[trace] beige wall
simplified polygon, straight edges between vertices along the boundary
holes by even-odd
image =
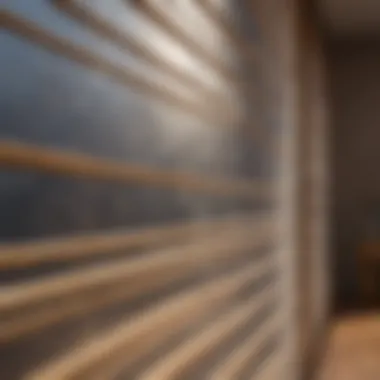
[[[336,263],[336,272],[338,276],[337,290],[340,301],[352,302],[356,292],[356,269],[355,256],[356,248],[367,231],[366,222],[371,209],[376,212],[380,215],[380,42],[347,42],[330,45],[330,64],[331,86],[333,106],[333,148],[333,190],[334,242],[337,250]]]

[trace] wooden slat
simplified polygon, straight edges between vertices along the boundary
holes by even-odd
[[[177,94],[168,89],[163,88],[163,84],[156,84],[139,74],[133,72],[125,66],[115,64],[84,47],[75,44],[66,39],[53,34],[34,23],[19,16],[11,12],[5,10],[0,12],[0,27],[13,33],[22,38],[24,38],[53,53],[62,56],[83,66],[86,68],[104,75],[114,80],[119,84],[136,91],[152,96],[193,116],[211,123],[221,123],[225,119],[213,110],[204,107],[204,102],[195,102],[191,100],[182,98]]]
[[[7,270],[15,268],[28,268],[39,265],[72,261],[88,258],[105,257],[113,252],[161,246],[177,243],[187,238],[198,237],[214,233],[224,228],[234,229],[244,225],[252,226],[254,232],[258,225],[257,223],[272,217],[266,213],[260,213],[255,216],[249,215],[239,215],[213,219],[170,224],[159,226],[144,228],[123,229],[82,235],[69,236],[64,238],[42,239],[19,243],[7,243],[0,244],[0,270]]]
[[[144,363],[147,355],[148,357],[152,352],[151,347],[141,351],[141,357],[137,357],[132,360],[126,362],[125,358],[128,353],[128,348],[124,351],[122,351],[105,362],[102,362],[98,365],[94,364],[92,368],[85,373],[83,380],[97,380],[123,378],[123,374],[128,376],[130,368],[134,373],[134,363],[139,367],[141,366],[141,359]],[[267,304],[260,309],[245,322],[250,323],[256,318],[260,317],[260,314],[265,312],[271,307],[273,303],[271,303],[272,299],[267,299]],[[206,317],[208,320],[217,318],[228,313],[229,312],[225,308],[219,309],[217,307],[211,315]],[[248,302],[255,297],[259,299],[261,294],[264,290],[264,287],[258,286],[251,295],[251,297],[245,298],[245,302]],[[268,278],[265,275],[260,278],[259,277],[254,285],[258,285]],[[170,336],[159,341],[159,345],[165,344],[171,338]],[[188,328],[186,323],[185,326],[180,328],[179,334]],[[273,285],[273,283],[265,282],[265,289],[269,286]],[[160,348],[153,345],[153,352],[156,350],[160,350]],[[137,379],[140,379],[141,374],[139,375],[135,374]],[[204,320],[201,321],[202,327],[204,324]],[[182,377],[178,375],[177,379],[181,379]],[[146,361],[145,366],[149,365]],[[203,358],[199,357],[197,358],[201,360]],[[187,330],[185,334],[189,334]],[[207,352],[203,352],[203,354],[207,354]],[[209,327],[212,329],[211,324]]]
[[[172,248],[166,248],[159,251],[155,250],[150,253],[135,257],[114,260],[110,263],[91,266],[86,269],[81,268],[56,275],[49,276],[12,285],[1,286],[0,303],[0,311],[10,310],[18,307],[49,300],[95,287],[123,280],[127,283],[145,277],[147,282],[151,275],[159,274],[166,277],[173,275],[177,276],[179,272],[188,270],[192,267],[199,268],[202,264],[231,257],[237,257],[241,251],[246,255],[245,249],[263,243],[263,237],[266,245],[273,233],[267,227],[257,233],[256,239],[251,234],[248,240],[248,229],[240,229],[236,231],[220,230],[225,239],[220,239],[220,235],[204,239],[190,244]]]
[[[186,341],[167,355],[161,358],[139,377],[139,380],[172,380],[179,379],[184,372],[193,366],[208,353],[216,348],[245,325],[252,317],[256,313],[264,307],[272,302],[275,293],[273,287],[269,285],[269,289],[258,295],[255,293],[249,301],[235,307],[230,311],[208,325],[198,334]],[[113,378],[105,376],[104,378]]]
[[[250,375],[249,380],[272,380],[283,379],[284,368],[288,363],[284,363],[284,355],[281,351],[276,353],[272,357],[262,364],[261,368],[257,371],[251,376]]]
[[[191,87],[208,99],[218,99],[223,106],[219,109],[223,111],[223,107],[229,107],[229,103],[224,100],[221,94],[211,89],[199,78],[174,64],[172,64],[162,56],[159,55],[147,47],[136,38],[127,34],[98,15],[87,6],[81,4],[74,0],[51,0],[55,6],[88,27],[93,31],[101,36],[106,38],[124,50],[132,54],[137,58],[142,59],[153,66],[153,67],[174,78],[179,82]]]
[[[235,111],[231,109],[230,105],[226,105],[221,103],[214,107],[204,107],[205,102],[195,102],[188,99],[184,99],[171,91],[163,88],[162,84],[155,84],[138,74],[133,72],[124,66],[117,65],[93,53],[92,51],[53,34],[33,23],[9,11],[1,11],[0,16],[0,27],[28,40],[53,53],[60,55],[81,65],[88,69],[98,72],[114,80],[119,84],[129,88],[156,98],[189,114],[199,119],[219,126],[229,124],[228,121]],[[242,133],[252,138],[252,131],[250,126],[248,129],[243,128]],[[153,9],[150,7],[143,7],[144,13],[148,9]],[[202,49],[205,53],[209,55],[208,49]],[[152,18],[151,10],[148,15]],[[243,86],[245,82],[239,81]],[[143,6],[139,3],[139,9]],[[198,44],[194,42],[195,46],[199,46]]]
[[[135,359],[167,337],[172,336],[177,331],[191,325],[196,321],[203,319],[206,315],[216,311],[218,307],[231,301],[242,288],[264,273],[268,271],[268,261],[258,265],[254,263],[208,283],[194,288],[161,302],[133,318],[128,318],[120,323],[90,339],[68,349],[67,353],[52,360],[26,376],[25,380],[65,380],[77,378],[84,378],[83,374],[94,366],[105,362],[121,351],[126,350],[125,360],[126,364],[130,361]]]
[[[214,72],[217,72],[220,76],[228,81],[237,82],[241,82],[237,72],[230,68],[221,60],[215,56],[206,48],[189,36],[178,23],[171,19],[152,2],[145,0],[122,0],[132,4],[146,17],[175,40],[188,49],[193,55],[198,57],[208,64],[212,68]]]
[[[0,140],[0,167],[16,170],[22,170],[26,169],[49,174],[104,181],[117,182],[128,184],[132,183],[142,185],[147,185],[165,188],[177,189],[182,191],[206,193],[221,197],[229,196],[255,199],[259,198],[270,199],[270,185],[262,182],[230,180],[221,178],[210,179],[204,176],[190,173],[160,170],[140,165],[117,162],[105,159],[101,159],[81,154],[40,147],[8,140]]]
[[[218,265],[232,264],[237,260],[247,255],[247,249],[251,250],[266,246],[264,238],[258,238],[257,242],[253,244],[229,246],[224,250],[217,250],[216,246],[206,246],[196,251],[196,247],[184,247],[176,252],[172,249],[172,253],[180,255],[188,255],[187,260],[178,260],[179,264],[171,270],[167,268],[154,268],[150,270],[135,272],[134,276],[120,277],[121,273],[115,273],[115,278],[109,278],[106,283],[102,283],[99,290],[99,284],[88,289],[78,288],[65,297],[60,296],[56,299],[44,304],[36,309],[25,311],[25,304],[22,313],[16,314],[12,313],[10,319],[0,322],[0,342],[2,343],[17,339],[25,335],[39,330],[80,315],[85,315],[122,302],[126,303],[130,300],[156,290],[162,289],[169,285],[196,275],[201,270],[207,273],[211,266],[214,268]],[[43,297],[51,296],[52,291],[45,295],[41,289],[39,301]],[[83,276],[91,275],[91,271],[83,269]],[[30,300],[24,298],[25,303],[30,305]],[[259,264],[262,255],[258,255],[257,259]],[[131,262],[131,270],[135,263]],[[203,253],[204,258],[198,258]],[[29,292],[27,287],[24,292]],[[56,283],[52,283],[53,288]]]
[[[237,347],[215,370],[210,373],[209,380],[234,380],[238,378],[241,373],[249,363],[255,353],[259,351],[266,341],[273,339],[274,334],[281,322],[279,320],[278,314],[270,318],[268,322],[257,331],[256,331]]]
[[[260,373],[268,363],[270,363],[278,352],[280,346],[279,335],[279,329],[277,329],[265,342],[261,344],[259,348],[253,353],[248,363],[248,367],[243,371],[243,376],[249,377],[258,378]]]

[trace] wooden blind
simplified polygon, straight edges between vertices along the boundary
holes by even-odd
[[[2,55],[5,59],[1,67],[0,186],[0,354],[1,378],[33,380],[200,379],[225,380],[250,379],[283,379],[286,363],[284,356],[286,329],[281,288],[283,279],[278,242],[278,142],[282,134],[278,103],[281,84],[276,82],[276,60],[265,14],[252,1],[172,0],[20,0],[7,2],[0,14]]]

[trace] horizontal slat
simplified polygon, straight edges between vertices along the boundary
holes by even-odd
[[[198,334],[186,341],[178,347],[177,347],[165,357],[160,358],[158,362],[153,364],[146,372],[139,376],[139,380],[173,380],[181,378],[182,373],[193,366],[208,353],[220,345],[232,335],[241,329],[252,317],[256,313],[265,306],[272,302],[275,293],[273,287],[269,286],[269,288],[259,295],[254,294],[250,300],[242,305],[236,306],[230,311],[208,325]],[[113,378],[106,376],[102,378]]]
[[[234,299],[240,290],[255,278],[260,276],[268,270],[268,261],[258,265],[254,263],[234,272],[212,281],[205,285],[201,285],[173,297],[132,318],[128,318],[124,321],[88,340],[68,348],[67,354],[52,360],[26,377],[25,380],[63,380],[85,378],[84,373],[97,365],[105,362],[122,351],[126,349],[125,360],[126,364],[140,356],[144,352],[164,339],[175,334],[175,332],[193,324],[213,312],[219,307]]]
[[[210,380],[233,380],[238,379],[241,373],[250,362],[255,354],[259,352],[260,348],[268,341],[272,340],[276,330],[280,324],[278,313],[269,319],[266,324],[256,331],[237,347],[233,351],[229,357],[225,358],[221,364],[216,369],[210,373]]]
[[[212,314],[209,320],[214,320],[205,326],[199,334],[195,333],[187,340],[178,346],[175,346],[169,354],[159,358],[157,363],[153,362],[152,367],[142,358],[148,368],[147,372],[140,373],[134,378],[141,380],[152,379],[181,379],[188,374],[187,370],[191,372],[198,369],[197,365],[202,366],[207,358],[207,354],[212,353],[214,349],[218,350],[221,344],[223,346],[230,338],[234,338],[234,333],[240,334],[240,329],[257,319],[262,318],[261,314],[267,313],[273,306],[273,292],[267,291],[268,287],[273,287],[273,281],[264,287],[254,291],[249,297],[242,300],[238,307],[234,305],[230,311],[225,309],[217,310],[216,315]],[[125,352],[121,351],[120,355],[93,369],[87,373],[85,379],[90,380],[115,379],[121,377],[122,374],[127,374],[129,369],[129,363],[125,363]],[[229,323],[227,326],[227,319]]]
[[[270,380],[283,379],[283,375],[285,372],[288,364],[284,360],[285,355],[282,351],[280,354],[277,351],[267,362],[263,364],[262,368],[257,372],[254,373],[248,380]]]
[[[186,71],[173,64],[147,47],[136,38],[127,34],[98,15],[87,6],[81,4],[74,0],[51,0],[58,8],[85,25],[93,31],[101,36],[106,38],[116,44],[121,48],[133,54],[136,58],[143,59],[154,67],[174,78],[180,82],[193,88],[209,99],[219,99],[223,103],[224,107],[228,107],[230,103],[223,102],[221,94],[209,88],[202,80]]]
[[[217,107],[204,107],[205,102],[194,102],[187,99],[183,99],[177,94],[163,88],[162,85],[155,84],[143,77],[129,70],[124,66],[117,65],[95,54],[89,50],[73,43],[68,40],[52,34],[35,24],[9,11],[1,11],[0,16],[0,24],[2,28],[30,41],[51,52],[60,55],[81,65],[91,70],[98,72],[107,76],[114,80],[119,84],[157,98],[197,118],[216,125],[226,125],[235,112],[229,105],[218,103]],[[246,128],[242,128],[242,133],[246,134],[248,138],[256,138],[261,137],[256,135],[256,128],[249,124]],[[207,50],[204,51],[209,54]]]
[[[199,269],[193,266],[174,273],[170,276],[165,276],[160,273],[150,275],[147,281],[134,282],[133,286],[122,281],[102,289],[73,295],[68,299],[51,303],[35,310],[20,313],[16,316],[12,316],[9,320],[0,323],[0,343],[4,344],[21,338],[30,333],[36,333],[53,325],[62,322],[68,322],[73,318],[88,315],[117,304],[126,303],[132,299],[152,292],[152,287],[156,291],[174,283],[179,280],[184,280],[199,273]],[[267,279],[269,280],[272,274],[268,272]]]
[[[0,140],[0,167],[22,170],[26,169],[49,174],[97,180],[130,184],[130,183],[175,189],[183,191],[204,193],[224,197],[241,197],[251,199],[263,198],[267,200],[271,198],[270,191],[270,184],[263,182],[230,180],[217,178],[213,179],[190,173],[167,171],[156,169],[146,166],[116,162],[111,160],[101,159],[85,155],[30,145],[7,140]]]
[[[91,266],[90,268],[73,270],[56,275],[44,277],[40,279],[32,280],[13,285],[5,285],[1,287],[0,302],[0,312],[38,302],[45,301],[73,293],[122,280],[128,285],[134,280],[142,281],[143,276],[148,282],[150,276],[160,275],[165,277],[178,276],[180,272],[187,271],[192,267],[199,268],[206,263],[212,263],[229,257],[233,258],[247,253],[243,250],[253,246],[262,245],[264,240],[266,245],[274,233],[263,223],[255,234],[248,234],[248,228],[229,231],[221,228],[220,234],[225,238],[221,239],[219,234],[187,245],[181,245],[177,247],[158,250],[136,257],[114,260],[110,263]]]
[[[1,11],[0,16],[0,27],[9,31],[36,44],[41,47],[75,62],[83,66],[88,69],[98,72],[107,76],[114,80],[119,84],[154,97],[172,106],[177,107],[183,111],[188,113],[197,118],[213,123],[219,123],[223,122],[223,117],[221,118],[219,114],[210,109],[204,107],[204,103],[183,99],[177,94],[167,89],[163,88],[162,84],[156,84],[137,73],[133,72],[126,67],[115,64],[96,54],[84,47],[74,44],[68,40],[55,35],[33,23],[9,11]]]
[[[172,20],[160,9],[152,2],[145,0],[122,0],[126,2],[133,4],[142,14],[159,27],[175,40],[177,40],[180,44],[188,49],[191,53],[200,58],[205,62],[217,73],[229,81],[237,82],[239,79],[237,72],[225,65],[223,61],[213,55],[208,49],[204,47],[185,32],[178,22]]]
[[[122,351],[105,362],[98,365],[95,364],[91,369],[85,373],[83,380],[97,380],[123,378],[123,374],[127,376],[130,374],[130,370],[135,371],[134,364],[141,368],[141,362],[144,362],[144,367],[149,366],[149,362],[146,360],[152,352],[150,346],[149,349],[141,350],[141,357],[136,357],[136,360],[126,361],[125,357],[129,350]],[[259,315],[265,313],[270,309],[273,304],[272,299],[267,299],[267,303],[255,313],[251,314],[251,318],[248,318],[246,322],[248,324],[254,320],[263,316]],[[222,310],[216,309],[216,313],[211,313],[211,315],[206,317],[208,321],[212,319],[217,323],[216,318],[229,312],[224,308],[220,309]],[[257,298],[259,301],[261,292],[264,291],[264,287],[257,287],[251,295],[251,299]],[[203,365],[202,355],[197,358],[201,361],[198,363],[194,362],[189,364],[190,373],[197,370],[197,364]],[[160,346],[170,340],[170,336],[159,343]],[[153,352],[157,352],[161,348],[153,346]],[[144,374],[139,373],[135,378],[141,379]],[[248,297],[241,302],[250,302]],[[257,284],[263,280],[264,277],[258,279]],[[180,374],[178,377],[174,376],[178,380],[182,378]],[[207,352],[200,353],[207,356]],[[187,330],[184,335],[190,334]],[[201,325],[204,326],[204,321],[202,320]],[[264,285],[269,287],[269,282]],[[187,323],[183,328],[187,329]],[[197,334],[194,330],[192,334]],[[195,365],[190,368],[191,364]],[[212,329],[211,324],[209,327]]]
[[[215,219],[195,221],[184,223],[178,223],[155,227],[116,230],[85,235],[69,236],[64,238],[46,239],[17,243],[0,244],[0,269],[25,268],[43,264],[64,262],[109,255],[110,253],[122,250],[127,251],[131,249],[146,248],[176,243],[187,238],[199,237],[216,232],[222,228],[237,228],[244,225],[251,225],[253,231],[258,223],[268,219],[269,215],[263,213],[255,216],[241,215]]]

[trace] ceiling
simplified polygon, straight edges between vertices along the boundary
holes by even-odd
[[[344,38],[376,37],[380,36],[380,0],[318,0],[318,4],[323,21],[330,34],[331,34],[335,37]]]

